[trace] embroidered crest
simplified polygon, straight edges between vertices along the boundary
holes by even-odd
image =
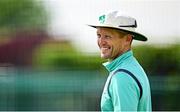
[[[105,21],[105,15],[103,15],[99,17],[99,21],[102,25]]]

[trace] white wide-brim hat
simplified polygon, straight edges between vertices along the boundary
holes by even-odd
[[[121,30],[129,33],[133,35],[133,39],[141,41],[147,41],[147,38],[143,35],[135,31],[136,26],[137,28],[137,23],[135,19],[129,16],[123,15],[117,11],[112,11],[114,12],[111,12],[106,15],[105,14],[100,16],[99,17],[98,23],[97,23],[94,25],[91,24],[87,25],[95,28],[99,28],[101,27],[105,28],[109,28]]]

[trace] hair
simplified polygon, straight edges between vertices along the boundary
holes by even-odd
[[[127,32],[122,30],[121,30],[113,28],[111,28],[112,30],[119,33],[119,35],[123,37],[124,36],[130,33]]]
[[[114,31],[118,32],[121,38],[122,37],[123,37],[127,35],[131,35],[132,39],[130,43],[131,46],[133,39],[134,35],[133,35],[130,33],[129,32],[117,29],[114,29]]]

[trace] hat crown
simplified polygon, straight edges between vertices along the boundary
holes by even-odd
[[[111,12],[106,15],[105,14],[100,16],[99,15],[99,19],[98,23],[95,24],[97,25],[88,25],[95,28],[111,28],[121,30],[129,33],[133,35],[133,39],[143,41],[147,41],[147,38],[143,35],[135,31],[135,29],[137,26],[136,20],[135,19],[131,17],[121,13],[117,11],[112,11],[114,12]]]
[[[135,27],[137,26],[136,21],[135,19],[131,17],[118,12],[119,11],[115,11],[111,12],[106,15],[101,15],[99,18],[99,23],[102,24],[110,25],[118,27]]]

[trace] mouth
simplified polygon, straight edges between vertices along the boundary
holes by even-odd
[[[102,52],[103,53],[111,49],[111,47],[101,47],[101,49],[100,49]]]

